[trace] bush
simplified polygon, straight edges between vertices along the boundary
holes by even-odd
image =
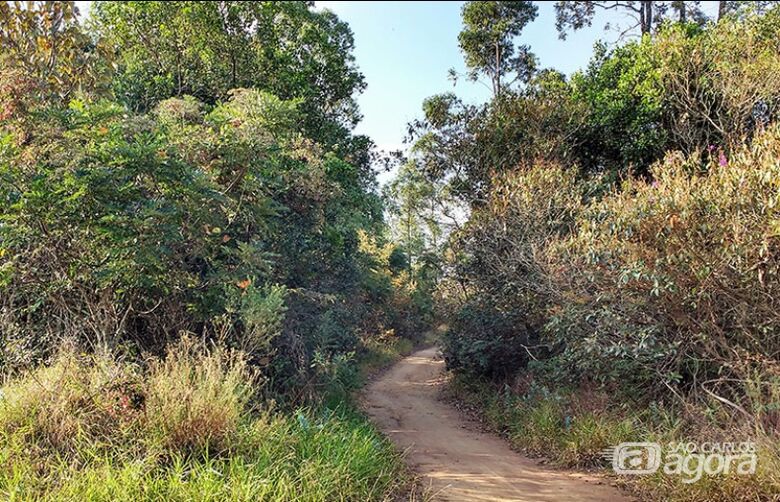
[[[466,369],[477,374],[505,375],[524,367],[530,358],[544,356],[551,349],[539,346],[546,309],[554,292],[548,276],[547,247],[553,241],[569,234],[575,227],[575,218],[582,209],[583,200],[588,193],[585,184],[579,181],[574,170],[566,170],[554,165],[542,165],[510,172],[497,180],[490,202],[485,208],[473,214],[467,226],[457,235],[454,247],[457,254],[456,273],[462,283],[466,283],[466,301],[459,306],[449,330],[444,337],[445,358],[451,368]]]
[[[654,44],[655,63],[666,115],[665,124],[673,140],[672,146],[689,154],[706,151],[709,145],[718,145],[726,149],[737,148],[768,124],[777,120],[780,101],[780,57],[776,44],[780,21],[780,9],[775,8],[762,15],[751,14],[741,19],[728,17],[709,29],[692,29],[688,26],[671,26],[661,32]]]
[[[567,302],[560,302],[549,326],[551,332],[566,343],[569,351],[577,352],[571,360],[615,365],[615,361],[628,363],[624,375],[658,389],[677,384],[695,393],[726,392],[729,387],[744,398],[744,383],[750,382],[757,372],[767,378],[778,373],[776,355],[780,345],[780,318],[773,302],[778,294],[778,221],[777,198],[780,191],[780,174],[776,160],[780,154],[780,130],[774,128],[758,136],[751,145],[735,151],[730,157],[714,152],[709,159],[671,155],[653,168],[654,182],[628,180],[621,191],[594,203],[579,221],[579,233],[560,244],[558,258],[563,265],[556,271],[556,282]],[[602,366],[597,374],[609,374]]]
[[[443,349],[445,361],[449,369],[475,375],[498,376],[506,376],[525,366],[529,358],[528,346],[533,344],[531,336],[522,315],[502,312],[494,306],[475,303],[468,303],[459,309],[444,337]]]
[[[596,44],[594,55],[585,70],[574,74],[570,82],[568,99],[581,111],[582,117],[570,130],[570,135],[564,142],[573,149],[573,162],[583,171],[594,173],[606,171],[615,174],[627,173],[645,175],[650,164],[663,157],[664,152],[670,145],[670,134],[664,123],[664,112],[668,95],[664,94],[660,79],[661,72],[655,59],[656,45],[649,36],[637,41],[633,41],[608,52],[606,44]]]
[[[369,190],[357,169],[301,135],[297,100],[286,101],[256,90],[236,89],[229,100],[211,109],[191,97],[166,99],[149,115],[136,115],[111,102],[72,101],[67,109],[51,106],[28,118],[33,122],[23,141],[13,135],[0,135],[0,371],[13,372],[44,362],[63,338],[74,339],[84,347],[122,347],[135,356],[146,350],[160,355],[185,332],[247,352],[254,366],[282,368],[281,374],[267,375],[283,391],[313,377],[314,354],[319,351],[328,360],[354,352],[359,336],[384,329],[395,291],[389,279],[375,295],[368,278],[374,272],[359,238],[375,238],[382,228],[378,196]]]
[[[639,387],[664,393],[669,385],[705,398],[722,397],[736,404],[735,412],[752,416],[753,410],[770,408],[779,371],[775,355],[780,347],[780,321],[773,300],[778,294],[778,217],[776,199],[780,189],[776,159],[780,152],[780,129],[770,128],[730,155],[714,150],[705,156],[672,154],[652,168],[653,182],[628,177],[618,191],[604,192],[598,179],[584,183],[561,169],[542,165],[519,171],[498,183],[492,203],[482,212],[475,213],[459,240],[459,275],[467,286],[468,300],[454,318],[445,340],[445,352],[452,367],[484,374],[507,374],[522,368],[531,355],[539,360],[553,355],[557,374],[575,382],[583,380],[619,381],[625,390]],[[769,424],[777,421],[768,411]]]

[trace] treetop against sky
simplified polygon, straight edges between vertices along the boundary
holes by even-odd
[[[462,76],[466,73],[463,56],[458,47],[458,34],[462,28],[461,12],[463,1],[423,2],[377,1],[372,2],[318,1],[316,7],[331,10],[350,25],[355,37],[355,57],[360,71],[365,75],[368,88],[357,98],[363,117],[355,132],[370,136],[384,150],[404,149],[405,125],[421,115],[420,104],[426,97],[443,92],[454,91],[467,102],[483,102],[491,96],[490,82],[485,81],[471,82],[461,77],[455,84],[449,77],[449,70],[453,69]],[[623,11],[600,11],[596,13],[592,27],[569,33],[565,40],[561,40],[555,26],[554,2],[538,2],[538,16],[523,31],[517,42],[529,46],[538,59],[540,68],[554,68],[568,75],[585,66],[592,53],[594,43],[600,40],[615,44],[621,31],[635,22]],[[717,11],[717,1],[705,1],[700,3],[703,11],[711,15]],[[92,2],[78,1],[82,15],[87,15]]]

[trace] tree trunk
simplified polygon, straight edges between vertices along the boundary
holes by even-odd
[[[719,1],[718,10],[718,21],[719,21],[723,18],[726,13],[727,7],[727,3],[725,0],[721,0]]]
[[[641,30],[642,34],[649,34],[652,32],[653,14],[653,2],[650,0],[642,0],[642,7],[640,16],[641,26]]]
[[[500,83],[501,75],[500,70],[501,56],[500,43],[497,41],[495,45],[495,69],[493,79],[493,91],[494,97],[498,97],[500,93]]]

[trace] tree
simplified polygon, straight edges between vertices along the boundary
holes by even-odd
[[[663,156],[664,151],[669,147],[669,134],[664,121],[665,100],[656,61],[655,40],[645,39],[632,41],[611,51],[602,43],[596,44],[593,57],[586,68],[572,76],[569,99],[577,103],[583,120],[578,129],[572,131],[574,158],[582,171],[597,172],[606,172],[619,176],[632,172],[636,174],[645,174],[649,165]]]
[[[718,4],[718,20],[723,19],[726,15],[743,18],[752,13],[761,15],[766,13],[771,9],[779,4],[780,2],[769,0],[721,0]]]
[[[653,6],[655,2],[643,0],[638,2],[630,0],[623,2],[619,1],[609,2],[583,1],[558,1],[555,6],[556,12],[556,27],[562,40],[566,38],[568,29],[575,31],[592,26],[592,22],[597,10],[625,10],[635,18],[636,23],[630,26],[626,32],[639,27],[642,34],[650,33],[653,23]]]
[[[426,253],[437,251],[438,246],[443,243],[443,237],[450,232],[458,222],[451,212],[454,208],[454,202],[450,199],[447,185],[439,181],[432,181],[420,171],[414,160],[410,160],[400,168],[398,173],[386,188],[386,195],[390,203],[388,207],[396,236],[396,241],[401,243],[412,264]]]
[[[700,7],[701,1],[689,1],[677,0],[669,2],[656,2],[656,12],[654,16],[657,25],[666,20],[682,23],[693,22],[702,25],[707,21],[707,17]]]
[[[464,26],[458,37],[460,47],[465,57],[466,65],[470,72],[469,77],[475,81],[481,73],[490,79],[494,96],[498,97],[505,85],[504,78],[513,72],[516,76],[509,84],[517,80],[527,81],[535,69],[536,62],[527,45],[515,46],[514,39],[521,33],[525,26],[536,18],[539,9],[529,1],[471,1],[464,4],[462,11]]]
[[[0,86],[2,90],[0,119],[4,116],[21,115],[21,107],[46,100],[59,100],[65,103],[77,94],[98,94],[108,89],[110,75],[110,55],[101,41],[91,39],[82,30],[77,18],[77,10],[73,2],[27,2],[24,6],[19,2],[0,2]]]
[[[656,73],[667,119],[664,127],[674,140],[675,147],[689,154],[719,147],[731,149],[740,145],[777,118],[780,107],[780,56],[777,51],[777,28],[780,24],[780,9],[776,8],[762,15],[754,14],[743,19],[738,15],[730,14],[719,22],[715,29],[697,30],[692,31],[681,27],[672,27],[659,34],[654,42]]]
[[[306,117],[306,131],[317,140],[331,145],[343,142],[360,117],[354,96],[365,87],[364,78],[356,68],[353,53],[354,41],[350,27],[330,11],[315,11],[310,2],[137,2],[93,3],[93,31],[110,41],[118,54],[119,71],[114,86],[118,98],[134,110],[147,111],[166,98],[191,95],[208,104],[226,100],[232,88],[255,88],[272,93],[283,99],[302,99],[300,108]]]
[[[639,1],[629,0],[627,1],[610,1],[606,2],[592,1],[558,1],[555,6],[556,12],[556,26],[560,39],[566,39],[568,29],[575,31],[591,26],[597,10],[612,11],[621,11],[630,15],[636,21],[621,32],[622,36],[639,28],[641,35],[649,34],[671,15],[675,16],[673,20],[684,23],[691,19],[700,23],[707,19],[699,7],[700,1],[682,1],[662,2],[650,0],[643,0]]]

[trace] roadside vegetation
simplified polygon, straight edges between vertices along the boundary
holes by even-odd
[[[493,99],[485,105],[468,105],[451,93],[426,99],[423,118],[411,125],[416,140],[404,175],[424,196],[417,206],[458,208],[466,217],[452,225],[444,210],[434,219],[447,229],[448,239],[426,239],[426,246],[444,258],[436,305],[450,328],[441,338],[447,365],[454,373],[453,394],[471,403],[518,447],[566,466],[611,467],[602,450],[625,441],[688,442],[754,441],[758,450],[759,468],[754,476],[709,477],[688,485],[675,475],[627,476],[620,480],[644,498],[679,500],[773,500],[780,492],[777,467],[780,462],[778,331],[778,223],[780,135],[777,126],[780,11],[770,3],[727,2],[717,19],[706,19],[693,2],[642,2],[642,9],[655,9],[655,23],[640,28],[643,35],[612,46],[597,45],[589,66],[569,77],[539,66],[529,49],[520,45],[522,28],[537,15],[532,2],[467,2],[463,8],[464,29],[459,40],[470,73],[454,77],[492,81]],[[558,2],[561,35],[590,23],[597,2]]]
[[[310,407],[284,412],[267,404],[256,405],[257,377],[242,354],[218,348],[204,349],[185,339],[160,359],[151,359],[142,365],[104,355],[88,356],[65,350],[51,364],[19,377],[3,387],[3,405],[0,409],[0,434],[2,439],[0,481],[4,496],[12,500],[278,500],[324,501],[329,500],[382,500],[405,483],[400,458],[366,420],[347,404],[336,408]]]
[[[371,371],[393,360],[425,331],[433,313],[418,266],[392,238],[372,166],[381,156],[368,138],[351,133],[360,115],[354,98],[366,86],[352,56],[351,29],[329,11],[316,11],[310,3],[182,2],[94,2],[87,22],[80,22],[73,2],[1,3],[0,8],[0,367],[0,497],[16,500],[386,500],[408,482],[400,457],[356,409],[350,396]]]
[[[664,473],[617,480],[646,500],[776,500],[780,493],[780,123],[780,9],[775,2],[724,2],[708,17],[697,2],[556,2],[556,26],[561,36],[592,25],[600,8],[638,17],[617,45],[597,44],[588,66],[570,76],[540,65],[521,33],[539,14],[534,2],[464,2],[461,47],[468,72],[450,77],[484,82],[493,92],[487,104],[468,104],[452,92],[426,99],[421,118],[409,124],[409,158],[377,151],[370,139],[352,132],[361,117],[355,98],[367,85],[354,61],[352,32],[337,16],[308,2],[93,2],[89,18],[78,18],[74,2],[0,3],[0,496],[16,500],[390,500],[410,483],[398,455],[355,408],[351,395],[366,379],[420,343],[433,325],[447,325],[439,340],[452,378],[451,395],[469,404],[519,448],[569,467],[609,468],[602,451],[624,441],[755,442],[759,460],[755,475],[705,476],[694,484]],[[376,166],[397,167],[397,177],[380,190]]]

